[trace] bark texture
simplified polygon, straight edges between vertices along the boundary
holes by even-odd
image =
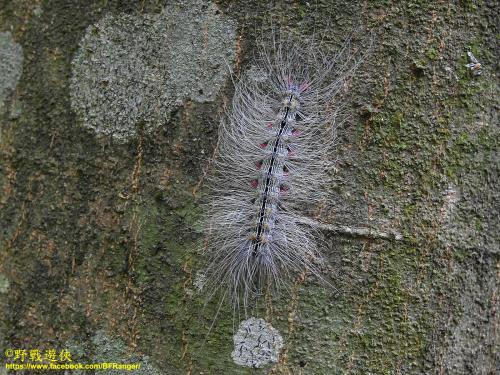
[[[5,362],[5,349],[68,349],[75,362],[142,362],[139,374],[491,374],[499,373],[500,301],[498,110],[498,6],[496,1],[284,1],[276,2],[258,1],[46,1],[0,0],[0,358]],[[326,38],[332,51],[349,35],[361,46],[363,35],[371,33],[374,47],[350,84],[347,100],[352,123],[341,132],[337,184],[332,186],[331,199],[318,213],[326,239],[323,252],[330,265],[324,270],[336,276],[340,292],[334,295],[311,277],[298,277],[291,295],[271,301],[262,314],[282,336],[284,345],[277,363],[256,370],[235,364],[231,356],[234,332],[231,307],[223,305],[211,335],[204,339],[218,306],[216,302],[204,307],[204,293],[197,290],[197,274],[204,266],[198,250],[201,240],[196,228],[205,171],[216,144],[217,126],[233,91],[226,65],[238,72],[251,67],[255,37],[281,24],[300,35]],[[468,50],[482,63],[480,76],[466,67]],[[349,236],[329,229],[345,227],[364,228]],[[400,232],[402,240],[369,234]]]

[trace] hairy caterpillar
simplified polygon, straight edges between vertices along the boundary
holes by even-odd
[[[214,171],[209,180],[211,192],[204,229],[207,233],[206,245],[210,263],[206,274],[214,292],[222,288],[238,305],[242,300],[246,309],[247,301],[261,294],[265,290],[286,289],[292,276],[305,270],[319,275],[317,265],[321,260],[313,230],[304,223],[303,212],[310,210],[325,198],[326,189],[335,158],[335,131],[342,119],[341,112],[342,102],[338,95],[342,90],[346,79],[357,65],[347,50],[347,43],[334,58],[323,52],[321,44],[300,42],[288,35],[263,41],[252,69],[246,72],[235,85],[235,91],[227,121],[223,122],[219,129],[218,147],[213,163]]]

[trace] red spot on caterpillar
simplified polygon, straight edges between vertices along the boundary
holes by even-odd
[[[269,124],[268,122],[267,129],[272,129],[273,125],[273,124],[271,121]]]
[[[256,179],[255,179],[251,181],[251,185],[253,188],[257,188],[258,184],[258,180]]]
[[[289,172],[289,168],[287,166],[283,166],[283,172],[286,176]]]
[[[299,130],[295,129],[293,129],[291,133],[293,137],[294,136],[299,136],[303,133]]]
[[[280,193],[284,193],[288,192],[289,189],[285,186],[284,185],[280,185]]]
[[[259,145],[261,149],[262,147],[263,149],[266,148],[269,142],[267,140],[266,142],[262,143]]]
[[[255,164],[257,169],[260,170],[263,164],[263,162],[261,159],[259,162],[258,160]]]

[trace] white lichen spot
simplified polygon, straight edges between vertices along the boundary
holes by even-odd
[[[457,190],[454,186],[450,185],[443,193],[444,200],[441,209],[441,221],[448,221],[451,214],[454,210],[456,205],[459,200],[459,194]]]
[[[201,271],[198,271],[194,279],[193,284],[193,285],[197,292],[201,292],[203,289],[207,281],[207,277],[205,273]]]
[[[43,14],[43,10],[41,6],[39,5],[37,5],[33,10],[33,15],[37,17],[39,17]]]
[[[70,86],[71,104],[83,125],[101,134],[111,135],[118,140],[127,140],[134,137],[139,126],[148,131],[161,127],[169,120],[171,112],[188,98],[198,102],[213,101],[229,75],[228,66],[233,64],[236,51],[236,24],[220,12],[215,5],[201,0],[196,0],[188,3],[176,2],[158,14],[134,15],[123,14],[106,16],[95,24],[88,27],[72,63],[72,76]]]
[[[237,332],[234,336],[234,350],[232,353],[232,357],[235,363],[239,365],[255,368],[261,367],[269,363],[277,362],[279,354],[283,346],[283,340],[279,332],[263,319],[251,317],[250,319],[246,320],[241,323]]]
[[[21,45],[14,41],[10,32],[0,32],[0,114],[3,112],[4,102],[8,95],[14,91],[16,87],[22,72],[23,54]]]

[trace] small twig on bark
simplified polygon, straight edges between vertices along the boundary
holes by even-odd
[[[300,220],[301,223],[323,231],[332,232],[342,235],[353,237],[361,237],[373,239],[379,239],[397,241],[402,241],[404,236],[399,233],[393,231],[389,232],[380,231],[372,228],[359,228],[351,227],[343,225],[329,224],[321,223],[311,219],[305,218]]]

